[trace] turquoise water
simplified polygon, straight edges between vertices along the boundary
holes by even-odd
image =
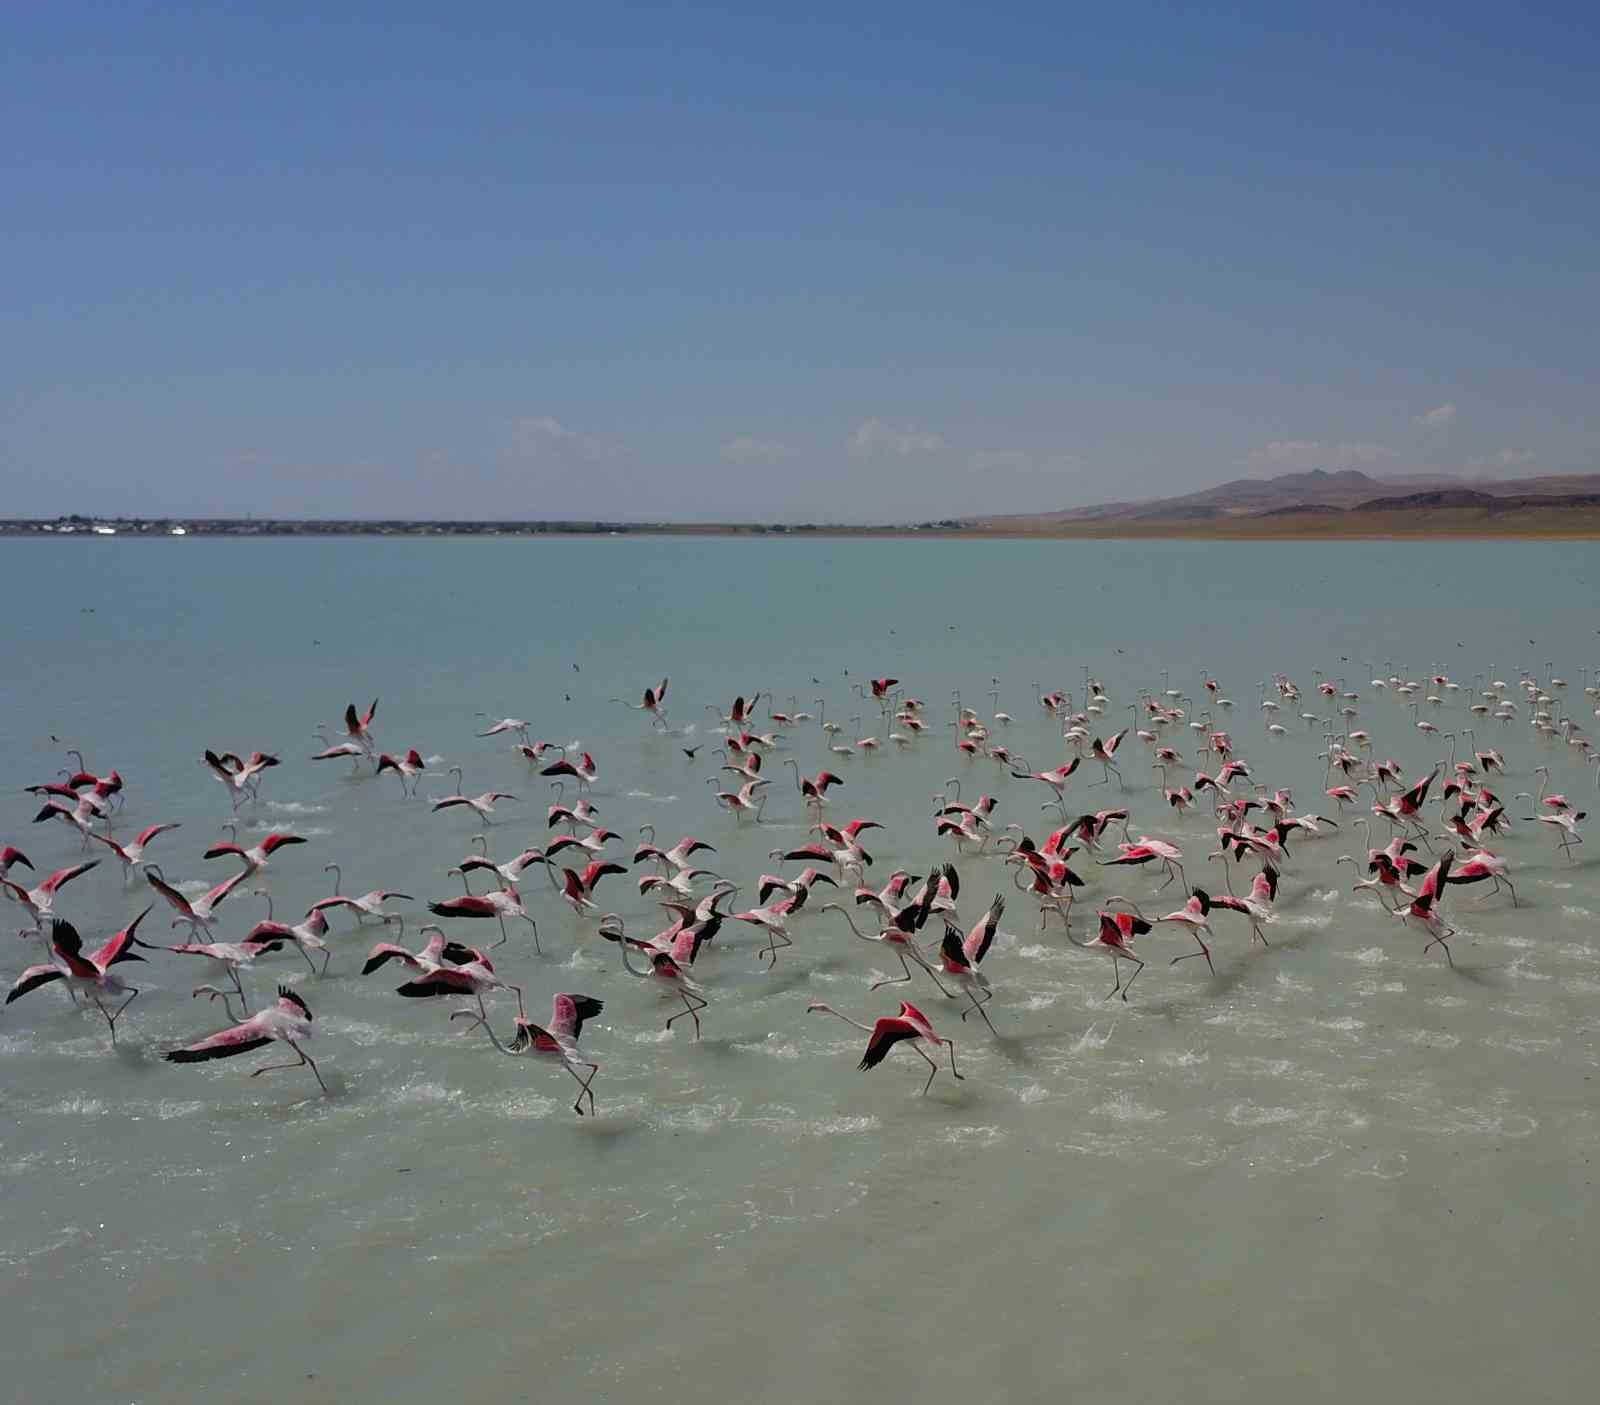
[[[698,1042],[535,873],[522,883],[545,955],[522,928],[495,954],[536,1020],[557,990],[595,994],[607,1003],[583,1044],[600,1065],[595,1120],[576,1118],[570,1078],[547,1061],[502,1059],[436,1002],[400,1001],[394,970],[358,973],[378,937],[344,917],[325,979],[292,954],[268,958],[244,978],[254,998],[292,984],[317,1016],[312,1046],[333,1096],[302,1072],[247,1077],[266,1057],[176,1067],[160,1054],[222,1025],[189,990],[210,977],[190,957],[119,968],[141,987],[112,1051],[99,1020],[46,988],[0,1011],[0,1243],[8,1278],[3,1351],[18,1401],[545,1397],[788,1400],[915,1392],[924,1401],[1081,1392],[1274,1399],[1284,1390],[1571,1400],[1587,1387],[1594,1351],[1583,1305],[1600,1289],[1585,1217],[1594,1204],[1600,880],[1586,844],[1569,863],[1544,825],[1521,824],[1501,843],[1523,904],[1452,889],[1445,913],[1459,933],[1453,971],[1351,885],[1350,829],[1301,844],[1285,876],[1269,951],[1219,914],[1215,978],[1196,960],[1168,966],[1188,939],[1165,926],[1139,939],[1148,965],[1128,1003],[1105,1000],[1110,971],[1050,927],[994,856],[959,858],[963,926],[997,890],[1009,896],[988,966],[998,1037],[959,1018],[922,976],[905,990],[960,1047],[961,1083],[901,1051],[868,1074],[855,1069],[865,1037],[804,1007],[823,999],[868,1022],[894,1009],[897,969],[830,915],[805,917],[769,974],[752,930],[731,922],[695,966],[710,1003]],[[1000,799],[996,822],[1048,829],[1043,788],[959,755],[948,726],[955,691],[1036,767],[1067,757],[1059,728],[1036,704],[1034,684],[1071,689],[1081,706],[1086,670],[1111,702],[1096,730],[1122,728],[1142,690],[1178,687],[1197,714],[1203,676],[1215,676],[1239,752],[1266,786],[1325,813],[1321,733],[1286,704],[1274,738],[1259,707],[1263,681],[1284,672],[1325,714],[1318,670],[1354,691],[1376,753],[1424,773],[1449,744],[1414,727],[1376,676],[1568,682],[1553,690],[1591,731],[1598,553],[1589,544],[1172,544],[807,540],[1,542],[0,841],[22,847],[40,876],[80,856],[66,826],[35,824],[23,785],[51,778],[77,748],[127,779],[116,834],[182,822],[150,847],[171,880],[216,882],[229,870],[199,857],[232,813],[199,761],[203,748],[279,752],[245,832],[290,826],[311,841],[279,852],[261,882],[281,917],[330,892],[329,861],[343,864],[346,892],[381,886],[441,899],[460,889],[446,874],[481,830],[501,860],[545,836],[551,796],[477,713],[528,718],[534,735],[594,753],[594,804],[630,851],[640,825],[716,846],[708,864],[747,886],[807,823],[781,755],[846,778],[828,815],[885,824],[869,841],[875,880],[954,855],[934,836],[930,797],[951,777]],[[816,711],[863,735],[878,720],[851,684],[891,674],[927,704],[928,732],[909,749],[840,758],[813,721],[769,761],[771,799],[759,828],[717,810],[716,723],[706,705],[770,689],[780,710]],[[374,731],[382,747],[430,758],[422,797],[464,788],[515,792],[487,825],[402,798],[393,779],[310,761],[347,702],[381,698]],[[1131,735],[1120,753],[1127,788],[1097,786],[1087,761],[1069,787],[1069,809],[1127,803],[1134,831],[1180,844],[1191,880],[1217,886],[1213,819],[1173,816]],[[1535,765],[1581,806],[1596,782],[1581,752],[1513,723],[1479,722],[1477,743],[1506,753],[1504,793],[1539,789]],[[92,941],[133,917],[151,896],[112,860],[65,888],[57,909]],[[1158,876],[1083,866],[1089,885],[1074,933],[1091,933],[1092,903],[1123,892],[1159,913]],[[660,916],[617,876],[599,897],[647,936]],[[623,706],[666,673],[673,735]],[[221,908],[218,936],[235,941],[266,907],[245,888]],[[1466,689],[1425,710],[1445,733],[1469,722]],[[3,978],[39,959],[37,943],[14,940]]]

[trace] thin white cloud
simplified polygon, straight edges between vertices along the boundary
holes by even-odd
[[[1430,428],[1442,428],[1452,423],[1458,413],[1454,403],[1446,403],[1429,410],[1417,417],[1416,423],[1422,426]]]
[[[905,458],[936,453],[944,448],[944,440],[937,433],[920,428],[915,422],[889,420],[873,416],[862,422],[850,437],[851,452],[864,457],[892,457]]]
[[[1399,456],[1384,445],[1364,442],[1297,440],[1280,440],[1271,442],[1250,451],[1240,463],[1252,472],[1270,473],[1350,470],[1390,464]]]
[[[791,447],[781,442],[748,436],[738,436],[721,445],[721,457],[728,463],[746,466],[772,466],[783,462],[794,456]]]

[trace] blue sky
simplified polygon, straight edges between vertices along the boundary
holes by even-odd
[[[1600,470],[1596,329],[1600,327],[1600,46],[1592,7],[1562,6],[1016,6],[409,5],[60,4],[11,15],[0,63],[0,471],[7,513],[91,512],[893,519],[1052,507],[1197,489],[1227,478],[1315,467],[1489,475]]]

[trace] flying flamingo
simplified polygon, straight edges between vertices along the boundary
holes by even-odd
[[[580,794],[589,790],[598,775],[597,767],[590,753],[584,751],[578,764],[564,758],[542,769],[540,774],[546,776],[569,776],[575,778]]]
[[[593,899],[593,891],[602,877],[613,874],[625,874],[626,870],[620,864],[595,860],[586,866],[581,874],[567,867],[550,865],[551,868],[558,868],[562,878],[562,895],[580,916],[594,912],[598,906]]]
[[[503,799],[516,800],[516,795],[490,790],[473,797],[461,793],[462,771],[460,767],[453,767],[450,772],[456,779],[457,793],[432,800],[429,812],[436,813],[449,808],[468,807],[486,821],[490,819],[496,802]]]
[[[4,879],[14,865],[20,865],[34,871],[32,863],[21,850],[9,845],[0,847],[0,879]]]
[[[53,919],[51,929],[52,962],[25,968],[6,997],[6,1005],[51,981],[64,980],[72,991],[82,991],[106,1020],[112,1043],[116,1043],[115,1023],[140,991],[109,972],[110,967],[121,962],[145,960],[130,949],[135,941],[134,933],[148,908],[128,926],[117,933],[89,956],[83,955],[81,937],[71,924],[61,919]],[[116,998],[124,995],[128,997],[113,1011],[107,1010],[102,997]]]
[[[613,698],[609,700],[652,714],[653,725],[659,725],[664,729],[668,726],[663,704],[669,681],[665,676],[657,688],[646,687],[643,691],[641,700],[638,704],[627,703],[625,699]]]
[[[310,1066],[325,1096],[329,1091],[316,1064],[299,1045],[311,1037],[313,1018],[304,1000],[288,987],[279,985],[277,1002],[242,1022],[165,1055],[167,1062],[188,1063],[231,1057],[264,1047],[275,1041],[284,1043],[298,1055],[298,1062],[263,1066],[252,1071],[251,1078],[276,1070]]]
[[[215,919],[215,911],[240,883],[250,876],[249,869],[242,869],[216,885],[198,898],[192,901],[166,881],[161,866],[146,862],[145,867],[146,881],[169,903],[177,914],[171,925],[187,924],[196,935],[204,931],[206,941],[211,940],[212,924]]]
[[[526,912],[517,889],[509,885],[482,895],[467,894],[440,902],[428,902],[428,908],[435,916],[471,919],[496,919],[503,935],[496,946],[503,944],[508,940],[504,919],[509,916],[521,919],[533,928],[536,953],[542,954],[536,920]],[[461,869],[450,869],[450,875],[460,875]]]
[[[992,998],[992,987],[979,968],[992,944],[1005,903],[1002,895],[996,894],[983,918],[964,937],[958,928],[946,920],[941,952],[944,971],[961,985],[970,1002],[969,1006],[961,1012],[963,1022],[972,1011],[979,1013],[992,1032],[996,1032],[983,1006]]]
[[[157,948],[178,954],[197,955],[211,960],[220,965],[233,982],[234,992],[218,991],[216,987],[202,986],[195,989],[193,995],[220,993],[230,1019],[234,1018],[229,1001],[232,993],[236,993],[241,1001],[241,1018],[249,1013],[248,1001],[241,983],[239,973],[242,968],[251,966],[259,956],[282,951],[282,938],[270,938],[264,940],[248,939],[235,943],[181,943],[161,946]]]
[[[348,758],[352,760],[352,776],[359,773],[361,760],[368,758],[368,752],[360,745],[354,742],[332,743],[323,730],[314,734],[322,744],[323,749],[309,758],[318,761]]]
[[[409,749],[399,759],[388,753],[381,753],[377,760],[375,773],[380,775],[387,770],[394,770],[402,785],[402,795],[415,798],[420,779],[426,768],[425,761],[415,747]],[[411,786],[408,791],[407,784],[408,780]]]
[[[1068,933],[1068,939],[1083,949],[1104,952],[1112,962],[1115,980],[1114,989],[1103,998],[1107,999],[1119,993],[1125,1003],[1128,998],[1128,990],[1147,964],[1133,953],[1131,944],[1134,938],[1151,931],[1151,923],[1130,912],[1109,912],[1102,910],[1098,912],[1099,929],[1095,938],[1087,942],[1079,941]],[[1120,980],[1120,965],[1123,961],[1133,963],[1136,968],[1125,987]]]
[[[58,800],[49,799],[33,818],[33,823],[41,823],[53,818],[58,818],[77,829],[82,839],[82,847],[87,849],[90,838],[97,838],[92,829],[93,824],[101,818],[101,812],[87,796],[77,797],[73,807],[69,808]]]
[[[98,866],[99,860],[90,860],[54,872],[40,884],[30,890],[25,890],[18,884],[7,879],[0,879],[0,888],[27,909],[35,922],[31,932],[41,932],[44,918],[52,915],[55,896],[67,883]]]
[[[946,998],[954,998],[953,994],[943,986],[934,968],[913,941],[913,934],[923,926],[932,907],[932,892],[931,888],[920,905],[903,909],[893,917],[874,935],[856,929],[849,910],[838,904],[824,904],[818,911],[833,911],[842,915],[856,938],[885,945],[901,960],[904,974],[901,978],[888,978],[874,983],[868,988],[875,990],[886,984],[907,982],[912,979],[908,961],[914,962],[927,973]]]
[[[378,699],[375,698],[364,715],[358,713],[354,703],[348,704],[344,714],[344,724],[345,730],[351,741],[359,745],[370,755],[376,750],[369,730],[378,705]]]
[[[125,878],[131,878],[134,869],[140,867],[144,861],[144,848],[158,835],[180,827],[178,821],[149,826],[141,830],[130,843],[121,846],[110,838],[97,834],[90,834],[90,838],[102,843],[112,850],[123,863]],[[4,874],[4,867],[0,867],[0,875]]]
[[[229,855],[236,856],[242,861],[247,872],[253,874],[268,867],[270,856],[282,847],[307,843],[306,838],[287,832],[270,832],[256,845],[248,849],[242,847],[236,842],[217,844],[206,850],[203,856],[207,860]]]
[[[486,1020],[487,1012],[483,1002],[484,995],[495,990],[509,990],[516,996],[519,1015],[524,1014],[523,989],[504,980],[495,973],[492,963],[486,955],[469,947],[458,953],[452,952],[453,942],[440,948],[447,964],[436,964],[424,969],[411,980],[395,989],[397,994],[410,999],[443,998],[462,995],[475,997],[478,1014]],[[451,958],[460,953],[470,958],[455,964]],[[437,933],[441,930],[430,924],[420,931]],[[376,965],[369,956],[368,966],[376,970]]]
[[[580,1091],[573,1107],[580,1116],[584,1115],[583,1098],[588,1095],[590,1115],[595,1114],[595,1104],[591,1086],[593,1078],[599,1071],[599,1065],[582,1057],[577,1041],[585,1021],[598,1016],[604,1009],[603,1001],[587,995],[558,993],[552,997],[552,1012],[546,1028],[534,1024],[519,1014],[510,1046],[501,1044],[487,1020],[469,1010],[455,1011],[450,1018],[467,1017],[483,1027],[497,1050],[510,1056],[533,1055],[557,1058],[580,1085]],[[589,1070],[586,1078],[579,1069]]]
[[[667,1019],[665,1027],[670,1030],[672,1023],[686,1014],[692,1018],[698,1040],[701,1034],[701,1025],[698,1012],[708,1007],[703,990],[687,973],[681,963],[669,952],[658,950],[650,954],[650,966],[647,970],[635,967],[630,960],[629,951],[632,939],[626,937],[620,918],[609,913],[601,922],[600,935],[617,944],[625,969],[636,977],[656,980],[682,1000],[685,1009]]]
[[[870,1026],[864,1025],[827,1004],[819,1002],[808,1004],[807,1013],[828,1013],[869,1034],[869,1041],[858,1067],[861,1071],[869,1070],[882,1062],[898,1042],[911,1041],[910,1047],[930,1066],[930,1074],[922,1092],[925,1097],[940,1066],[921,1046],[925,1043],[936,1047],[947,1045],[952,1076],[959,1081],[964,1079],[955,1066],[955,1041],[939,1037],[927,1019],[914,1005],[901,1001],[898,1015],[881,1017]]]
[[[525,745],[529,741],[529,723],[524,720],[507,717],[494,722],[483,731],[475,733],[476,737],[483,738],[516,731]],[[479,717],[485,717],[489,714],[479,713]]]
[[[443,930],[435,925],[429,924],[421,927],[421,933],[432,933],[420,952],[413,953],[397,943],[379,942],[370,949],[362,969],[362,975],[371,974],[392,960],[398,961],[410,969],[419,973],[431,972],[446,964],[465,965],[477,959],[473,949],[449,940]]]
[[[263,889],[254,889],[254,893],[266,901],[268,909],[268,918],[251,928],[244,939],[248,941],[280,940],[294,943],[314,974],[325,976],[331,959],[332,949],[323,939],[330,930],[325,911],[315,906],[308,910],[300,923],[291,925],[273,920],[273,897]],[[319,973],[310,954],[310,950],[322,951],[324,957],[322,967]]]
[[[1508,862],[1501,856],[1495,855],[1486,850],[1479,849],[1465,855],[1459,863],[1454,866],[1447,880],[1450,884],[1465,885],[1491,880],[1495,885],[1488,896],[1493,896],[1503,885],[1511,893],[1514,907],[1519,906],[1515,889],[1508,875]]]
[[[383,912],[383,904],[392,899],[415,901],[412,895],[392,890],[374,889],[359,897],[342,896],[342,867],[335,863],[324,866],[324,872],[335,872],[335,891],[332,896],[319,900],[312,905],[312,911],[325,911],[334,907],[346,907],[356,914],[358,925],[366,916],[375,917],[386,923],[401,920],[398,915]]]

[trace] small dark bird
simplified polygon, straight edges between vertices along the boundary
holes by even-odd
[[[684,755],[692,761],[702,746],[697,746],[692,748],[682,748]]]

